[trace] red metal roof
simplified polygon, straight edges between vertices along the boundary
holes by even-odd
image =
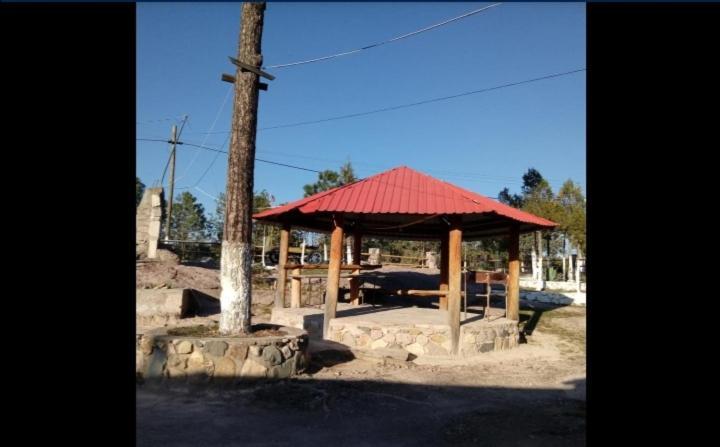
[[[255,214],[254,218],[261,219],[279,215],[294,210],[307,214],[327,212],[367,214],[410,214],[421,215],[494,213],[516,221],[550,228],[558,225],[551,221],[503,204],[494,200],[416,171],[404,165],[379,174],[278,207]]]

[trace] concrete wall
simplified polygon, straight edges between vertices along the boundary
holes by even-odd
[[[139,205],[136,210],[136,244],[138,252],[143,254],[150,258],[155,258],[160,233],[162,213],[162,202],[163,188],[159,187],[157,188],[147,188]]]
[[[151,324],[159,324],[170,323],[186,316],[191,312],[193,304],[189,289],[161,289],[157,290],[149,289],[136,289],[136,321],[138,325]]]

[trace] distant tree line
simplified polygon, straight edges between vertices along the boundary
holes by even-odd
[[[533,278],[549,280],[572,279],[575,267],[571,253],[575,252],[577,258],[584,258],[586,243],[586,213],[585,198],[579,185],[570,180],[565,181],[555,194],[549,183],[537,169],[530,168],[522,176],[522,186],[519,194],[514,194],[506,187],[499,192],[498,201],[559,223],[559,227],[551,231],[540,231],[521,236],[521,256],[530,261]],[[225,196],[222,192],[217,198],[214,212],[208,214],[192,193],[185,191],[174,198],[169,238],[173,240],[196,241],[222,241],[225,212]],[[486,269],[503,268],[507,266],[507,239],[502,236],[464,243],[464,260],[470,269]],[[363,252],[372,247],[380,248],[382,253],[394,255],[424,257],[427,251],[440,252],[439,241],[403,241],[372,238],[366,238],[363,245]],[[305,197],[358,181],[351,163],[347,162],[336,171],[328,169],[318,173],[317,182],[304,185],[302,189]],[[255,222],[253,229],[253,242],[255,246],[265,245],[267,251],[279,246],[279,227]],[[328,242],[328,235],[320,233],[311,233],[293,230],[291,234],[290,245],[299,246],[302,242],[319,247]],[[267,190],[254,193],[253,213],[274,207],[275,198]],[[140,178],[136,177],[136,205],[140,203],[145,187]],[[219,248],[209,246],[204,248],[209,256],[219,256]],[[545,263],[551,266],[545,270]],[[162,229],[164,235],[164,219]]]

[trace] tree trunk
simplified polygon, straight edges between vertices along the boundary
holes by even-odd
[[[582,253],[579,247],[578,246],[577,253],[577,263],[576,276],[577,292],[581,292],[581,270],[584,260],[582,257]]]
[[[255,144],[257,123],[258,89],[258,75],[248,71],[241,71],[238,66],[234,88],[235,99],[233,112],[231,145],[228,156],[228,166],[225,221],[221,255],[221,291],[220,302],[221,306],[220,333],[226,335],[247,334],[251,329],[250,311],[251,305],[252,241],[252,212],[254,177]],[[261,44],[265,3],[243,3],[242,8],[241,29],[238,58],[242,62],[258,67],[262,65]]]
[[[542,242],[543,240],[541,231],[537,231],[535,240],[537,245],[538,257],[538,280],[544,281],[543,263],[544,261]]]
[[[532,279],[534,280],[538,280],[537,255],[537,248],[535,243],[533,242],[531,249],[531,261]]]
[[[567,281],[573,281],[574,279],[574,268],[572,252],[572,244],[569,240],[568,243],[568,251],[567,249],[568,257],[568,272]]]

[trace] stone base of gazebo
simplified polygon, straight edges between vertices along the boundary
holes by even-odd
[[[447,323],[447,311],[439,310],[435,308],[375,307],[369,305],[351,306],[339,302],[337,316],[329,322],[328,339],[358,349],[403,349],[417,356],[447,356],[451,354],[450,327]],[[498,316],[492,316],[488,319],[483,319],[471,309],[466,320],[460,326],[459,354],[464,357],[479,355],[486,352],[509,349],[517,346],[519,334],[517,322]],[[306,329],[313,339],[322,337],[323,308],[273,308],[271,323]]]

